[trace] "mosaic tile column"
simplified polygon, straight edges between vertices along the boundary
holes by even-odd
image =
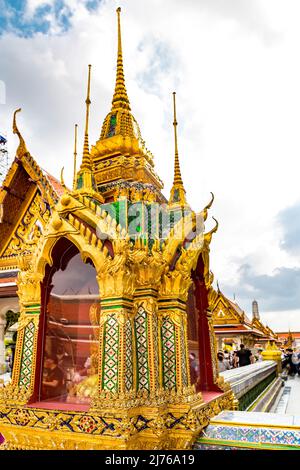
[[[38,331],[40,311],[41,309],[40,303],[25,305],[18,322],[19,326],[14,362],[13,373],[13,377],[12,379],[13,383],[20,386],[33,391],[34,387],[36,360]]]
[[[161,348],[160,377],[160,381],[163,388],[171,390],[181,390],[186,387],[190,387],[190,376],[188,354],[187,329],[187,322],[185,306],[183,302],[175,300],[164,300],[159,303],[159,329]]]
[[[0,373],[2,373],[2,368],[6,367],[5,366],[5,352],[4,335],[4,331],[6,323],[6,320],[4,316],[3,319],[0,315]]]
[[[136,349],[136,354],[135,359],[136,363],[135,378],[135,386],[136,390],[144,390],[149,392],[153,392],[157,390],[159,386],[159,347],[158,328],[157,305],[157,291],[150,289],[137,289],[135,293],[134,304],[134,329]]]
[[[106,391],[115,394],[130,392],[133,388],[134,383],[133,374],[133,354],[135,346],[134,344],[133,325],[131,312],[132,310],[132,302],[127,299],[106,298],[101,300],[100,328],[99,335],[99,392]]]
[[[18,330],[13,369],[12,380],[12,385],[17,388],[22,388],[29,392],[33,392],[35,383],[35,373],[37,357],[37,345],[40,314],[41,312],[41,283],[44,277],[41,273],[34,271],[31,263],[32,259],[25,257],[19,259],[20,271],[18,274],[17,284],[18,288],[17,293],[19,298],[20,310],[20,316],[18,322]]]

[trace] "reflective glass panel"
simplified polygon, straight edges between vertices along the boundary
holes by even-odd
[[[68,256],[68,249],[62,256],[59,267],[55,268],[48,278],[48,285],[46,285],[44,329],[43,340],[43,356],[39,397],[41,401],[73,403],[89,403],[92,395],[96,392],[97,380],[97,355],[99,312],[99,294],[95,268],[90,264],[85,264],[76,249],[72,246],[69,250],[69,260]]]

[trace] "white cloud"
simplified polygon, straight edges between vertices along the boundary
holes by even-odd
[[[220,221],[220,227],[211,244],[211,267],[220,283],[233,284],[239,279],[238,270],[242,262],[249,262],[256,273],[270,275],[275,268],[299,266],[299,259],[283,251],[280,242],[283,233],[276,220],[276,215],[299,199],[300,110],[300,64],[297,60],[300,35],[298,24],[300,5],[296,0],[263,0],[259,2],[208,0],[195,1],[153,0],[149,2],[134,0],[119,2],[108,0],[102,4],[98,11],[88,12],[82,1],[69,0],[65,3],[72,11],[71,30],[57,36],[57,20],[50,16],[52,36],[37,35],[28,40],[4,34],[0,40],[2,55],[2,79],[7,85],[7,105],[0,108],[2,126],[10,127],[13,110],[22,105],[23,111],[19,125],[26,138],[28,147],[40,164],[56,176],[64,165],[66,180],[72,181],[73,124],[78,121],[82,138],[87,65],[93,63],[90,143],[97,141],[104,116],[109,110],[114,87],[114,75],[116,51],[116,27],[115,8],[120,3],[123,8],[122,23],[126,82],[133,112],[139,123],[147,146],[154,153],[157,173],[165,180],[165,193],[167,197],[172,181],[173,142],[171,92],[177,90],[179,145],[182,170],[189,201],[195,210],[200,210],[209,199],[212,190],[216,197],[211,213]],[[30,0],[26,14],[33,16],[36,8],[43,2]],[[9,142],[11,155],[16,147],[16,139],[10,133]],[[281,328],[287,329],[286,316],[280,316]]]

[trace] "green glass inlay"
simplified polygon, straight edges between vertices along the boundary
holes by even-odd
[[[173,196],[173,200],[174,202],[178,202],[179,200],[179,191],[180,190],[176,189],[175,188]]]
[[[108,306],[102,305],[101,308],[103,310],[107,310],[112,309],[110,310],[122,309],[123,307],[124,306],[118,305],[119,306],[112,305],[114,306],[110,305]]]
[[[117,121],[116,116],[117,115],[111,115],[110,120],[108,135],[108,137],[110,137],[114,135],[115,135],[115,130]]]
[[[81,189],[83,186],[83,176],[84,175],[80,174],[77,179],[77,189]]]

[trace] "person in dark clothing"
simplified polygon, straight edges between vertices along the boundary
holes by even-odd
[[[57,359],[56,355],[45,358],[45,363],[46,373],[43,379],[43,399],[53,399],[55,398],[59,400],[63,399],[65,395],[65,390],[64,375],[63,371],[59,368]]]
[[[199,379],[199,365],[196,356],[192,351],[189,355],[190,369],[191,384],[196,384]]]
[[[12,374],[14,361],[15,355],[16,344],[17,336],[17,332],[15,332],[12,338],[13,342],[11,346],[12,356],[11,354],[10,362],[11,376]]]
[[[236,360],[236,362],[238,358],[238,366],[241,367],[248,365],[251,365],[249,364],[253,363],[253,356],[250,350],[246,348],[245,348],[244,344],[240,344],[240,350],[238,351],[236,351],[236,356],[235,354]]]
[[[286,351],[287,366],[288,371],[288,375],[294,376],[297,372],[297,364],[296,366],[294,359],[293,361],[294,353],[292,348],[288,348]]]

